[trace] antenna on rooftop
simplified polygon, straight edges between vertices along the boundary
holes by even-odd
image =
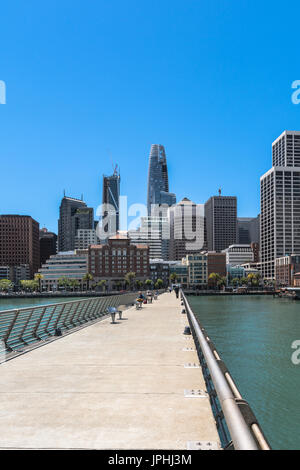
[[[218,191],[219,195],[220,197],[221,195],[221,191],[222,191],[220,187]]]

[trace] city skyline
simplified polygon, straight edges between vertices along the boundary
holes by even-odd
[[[13,4],[4,4],[2,14],[6,20],[1,28],[0,37],[3,47],[0,61],[1,79],[6,85],[6,105],[0,105],[2,174],[0,213],[28,213],[51,231],[56,230],[57,208],[64,188],[69,195],[79,198],[82,192],[89,205],[95,208],[99,203],[101,173],[111,173],[111,159],[119,163],[122,175],[122,194],[127,194],[129,204],[146,201],[147,157],[151,143],[161,143],[165,146],[168,158],[171,189],[177,192],[177,200],[187,197],[196,202],[205,202],[221,185],[224,194],[235,194],[239,200],[238,215],[255,217],[259,211],[259,177],[269,169],[272,143],[284,129],[298,130],[300,106],[292,102],[292,85],[298,78],[298,67],[294,60],[297,55],[297,12],[300,6],[292,0],[289,11],[295,12],[292,18],[276,4],[271,9],[261,4],[258,20],[256,2],[227,2],[223,5],[215,1],[205,4],[188,2],[184,4],[174,0],[171,11],[166,4],[152,2],[151,6],[131,1],[126,6],[119,0],[113,6],[102,1],[84,8],[66,2],[48,5],[46,16],[42,5],[28,6],[19,2],[17,19]],[[280,54],[282,62],[275,78],[269,73]],[[28,23],[21,19],[28,16]]]

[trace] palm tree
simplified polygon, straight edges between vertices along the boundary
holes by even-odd
[[[83,281],[86,282],[87,288],[88,291],[90,287],[90,281],[94,280],[93,279],[93,275],[89,273],[86,273],[83,278]]]
[[[102,287],[102,288],[104,292],[106,285],[107,281],[103,279],[104,280],[100,280],[97,284],[97,286]]]
[[[70,283],[70,280],[66,277],[61,277],[58,281],[58,285],[65,288],[66,291],[67,287],[69,287]]]
[[[70,279],[69,284],[73,289],[73,293],[75,290],[75,288],[80,286],[80,284],[78,280],[76,279]]]
[[[239,285],[239,278],[233,278],[231,282],[234,287],[235,285],[235,287]]]
[[[217,282],[217,287],[218,285],[219,289],[222,287],[226,286],[227,281],[226,277],[220,277],[220,278]]]
[[[133,279],[134,280],[136,276],[136,273],[134,272],[128,272],[125,276],[125,280],[128,284],[131,290],[132,290]]]
[[[41,291],[41,282],[44,277],[42,274],[39,273],[35,274],[34,279],[34,280],[38,282],[39,288],[40,293]]]
[[[212,283],[215,289],[218,283],[221,279],[221,278],[220,274],[216,273],[214,273],[214,272],[209,275],[208,280],[209,281]]]

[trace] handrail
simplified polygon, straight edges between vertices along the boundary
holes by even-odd
[[[235,450],[270,450],[271,448],[257,422],[247,423],[245,418],[241,411],[241,406],[246,406],[252,417],[255,417],[249,405],[242,397],[225,366],[225,372],[220,366],[220,362],[224,365],[208,337],[204,335],[205,330],[201,327],[192,310],[182,290],[181,293],[192,328],[198,341],[216,391],[232,441]]]
[[[58,330],[63,331],[78,327],[82,324],[93,321],[107,314],[107,307],[111,306],[128,305],[133,304],[137,294],[136,292],[128,292],[123,294],[83,299],[15,309],[0,311],[0,360],[2,355],[11,352],[20,352],[20,349],[31,345],[39,341],[44,340],[57,335]]]

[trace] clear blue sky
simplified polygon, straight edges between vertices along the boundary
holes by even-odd
[[[28,214],[50,229],[57,231],[58,208],[64,189],[68,195],[79,198],[83,192],[85,201],[95,208],[101,202],[102,174],[112,172],[111,158],[121,166],[121,194],[126,194],[130,204],[146,202],[148,157],[151,143],[160,143],[166,147],[169,170],[170,190],[176,193],[178,200],[185,196],[202,204],[222,186],[223,194],[238,196],[238,212],[240,216],[256,216],[259,211],[259,178],[271,165],[271,142],[285,129],[300,130],[300,107],[291,103],[292,81],[300,79],[299,60],[299,2],[291,0],[284,5],[281,1],[233,0],[88,0],[12,1],[1,4],[0,52],[0,79],[7,83],[7,105],[0,105],[0,154],[1,162],[0,213]]]

